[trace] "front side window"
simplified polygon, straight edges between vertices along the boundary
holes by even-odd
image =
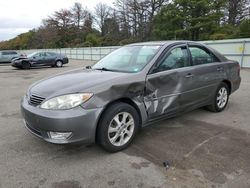
[[[192,58],[193,65],[198,65],[207,64],[215,62],[219,61],[218,60],[212,53],[207,50],[197,47],[189,47],[189,48]]]
[[[34,55],[34,57],[38,57],[38,58],[42,56],[42,53],[38,53]]]
[[[177,47],[173,49],[168,53],[167,53],[166,57],[164,57],[160,64],[154,71],[155,72],[159,72],[174,69],[190,66],[189,60],[187,52],[187,50],[186,46],[182,46],[184,47]]]
[[[149,62],[155,55],[160,47],[160,46],[153,45],[147,46],[143,45],[139,45],[137,46],[126,46],[118,49],[106,56],[98,62],[93,66],[93,69],[99,69],[115,71],[122,72],[138,72],[142,70]]]
[[[29,58],[38,57],[40,53],[34,52],[32,53],[26,56]]]

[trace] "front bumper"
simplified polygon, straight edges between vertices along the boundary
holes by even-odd
[[[25,96],[21,103],[21,109],[22,113],[25,123],[26,128],[34,135],[52,143],[61,144],[81,142],[88,144],[90,143],[94,143],[95,139],[95,135],[98,118],[101,114],[102,108],[92,109],[84,109],[80,106],[72,109],[66,110],[47,110],[37,107],[30,105]],[[72,132],[72,135],[67,139],[62,140],[52,139],[48,134],[50,131],[55,132]]]
[[[11,66],[20,68],[21,66],[22,68],[22,63],[20,62],[12,61],[11,64]]]

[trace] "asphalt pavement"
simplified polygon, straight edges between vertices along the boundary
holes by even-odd
[[[83,67],[94,62],[71,60],[69,64],[61,68],[35,68],[28,70],[19,70],[7,65],[0,65],[0,188],[27,187],[75,188],[80,187],[84,188],[123,187],[139,188],[144,187],[152,188],[161,187],[187,187],[194,188],[199,187],[250,188],[250,69],[242,69],[242,83],[240,89],[230,96],[228,107],[222,113],[214,113],[201,109],[196,110],[171,119],[161,121],[141,130],[131,146],[122,152],[111,154],[104,151],[98,146],[94,144],[89,146],[79,145],[56,145],[45,142],[33,136],[25,129],[20,111],[20,100],[27,90],[30,84],[43,78],[65,71]]]

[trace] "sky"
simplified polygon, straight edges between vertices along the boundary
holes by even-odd
[[[102,0],[104,1],[98,0],[1,0],[0,3],[0,41],[7,40],[11,39],[18,35],[31,29],[39,27],[41,25],[41,21],[54,13],[54,12],[63,8],[69,8],[73,6],[75,2],[79,2],[85,7],[93,11],[94,7],[97,3],[102,2],[107,4],[112,5],[113,0]]]

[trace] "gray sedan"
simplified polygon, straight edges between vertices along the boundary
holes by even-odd
[[[35,52],[31,54],[30,54],[26,57],[21,57],[13,59],[11,63],[12,66],[18,68],[26,69],[30,69],[31,67],[46,66],[58,67],[62,67],[63,65],[68,63],[68,58],[65,56],[64,55],[52,52]]]
[[[74,70],[39,81],[31,86],[21,102],[21,108],[27,129],[35,135],[51,143],[62,144],[80,142],[89,143],[98,142],[106,151],[115,152],[126,148],[132,141],[139,129],[158,120],[175,116],[188,111],[205,106],[212,112],[221,112],[226,108],[230,94],[239,88],[241,80],[240,75],[240,67],[237,62],[229,60],[214,50],[198,43],[183,41],[164,41],[162,42],[151,42],[131,44],[114,51],[102,59],[93,66],[85,69]]]
[[[15,58],[22,57],[23,55],[16,53],[18,52],[13,51],[9,51],[5,50],[6,51],[0,51],[0,63],[7,63],[5,62],[9,63]]]

